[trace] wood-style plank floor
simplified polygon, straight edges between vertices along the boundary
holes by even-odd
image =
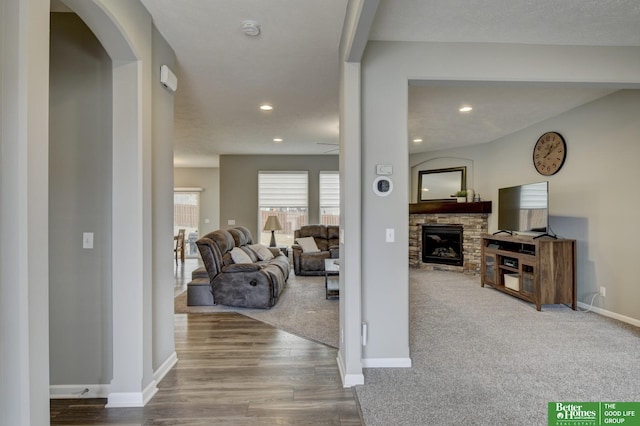
[[[353,391],[342,387],[336,362],[337,350],[287,333],[261,322],[236,313],[213,314],[176,314],[175,319],[176,349],[179,361],[158,385],[159,391],[144,408],[105,408],[106,399],[51,400],[51,424],[60,425],[282,425],[362,425]]]

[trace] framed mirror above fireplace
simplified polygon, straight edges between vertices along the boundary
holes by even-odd
[[[418,198],[418,202],[439,201],[455,201],[455,198],[451,198],[457,191],[466,190],[466,166],[460,167],[456,167],[419,171]]]

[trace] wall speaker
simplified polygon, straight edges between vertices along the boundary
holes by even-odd
[[[162,64],[160,72],[160,83],[172,92],[175,92],[177,88],[177,78],[175,74],[170,70],[168,66]]]

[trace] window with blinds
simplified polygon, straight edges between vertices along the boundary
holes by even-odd
[[[268,245],[271,238],[271,231],[265,231],[264,227],[269,216],[276,216],[282,229],[275,231],[277,245],[285,245],[289,246],[293,244],[294,231],[304,225],[308,224],[308,171],[259,171],[258,178],[259,227],[261,231],[260,242]]]
[[[340,194],[339,173],[332,171],[321,171],[319,177],[319,189],[320,221],[323,224],[339,225],[340,211]]]

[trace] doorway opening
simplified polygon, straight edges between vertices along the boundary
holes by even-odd
[[[199,233],[200,194],[197,192],[174,192],[174,235],[178,235],[179,229],[185,229],[184,249],[186,258],[197,258],[199,255],[196,243]]]

